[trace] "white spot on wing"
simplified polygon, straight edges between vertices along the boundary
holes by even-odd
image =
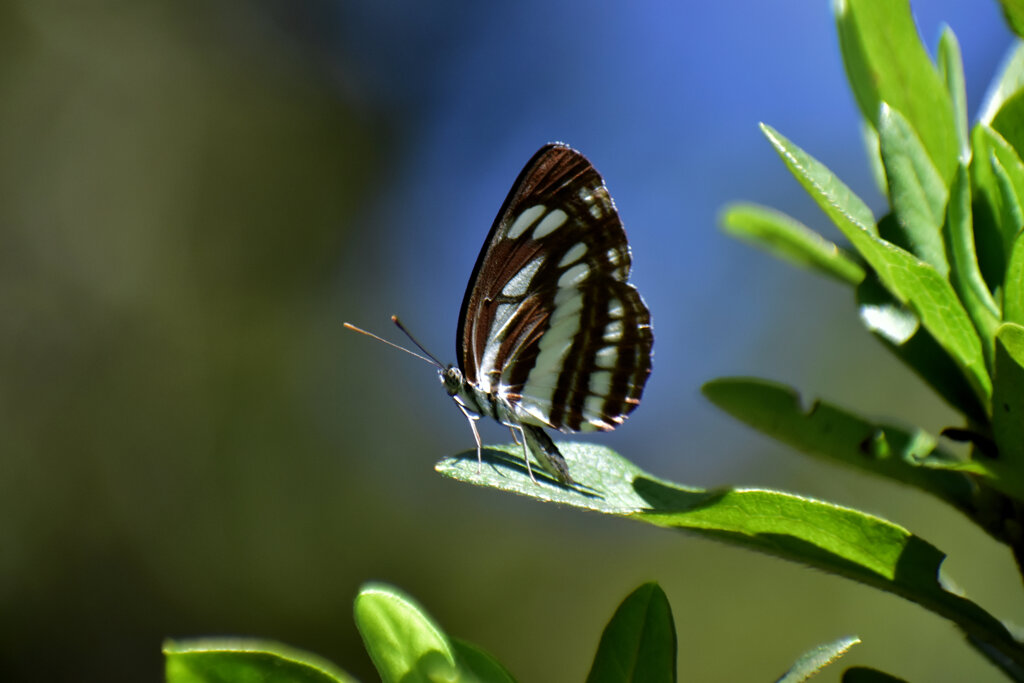
[[[550,401],[545,402],[524,397],[524,399],[514,404],[513,405],[513,410],[518,418],[525,423],[543,427],[553,427],[550,423]]]
[[[608,371],[600,371],[591,373],[588,384],[588,388],[590,393],[596,396],[607,396],[611,388],[611,383],[612,373]],[[589,404],[590,397],[586,400]],[[598,410],[601,408],[598,405]]]
[[[595,355],[595,363],[597,367],[607,369],[614,369],[618,355],[618,348],[615,346],[607,346],[600,349]]]
[[[568,219],[568,215],[560,209],[556,209],[543,218],[534,231],[532,235],[533,239],[538,240],[551,233],[565,223]]]
[[[555,310],[551,317],[549,326],[539,341],[539,353],[522,389],[524,409],[535,415],[542,415],[545,420],[549,418],[551,405],[556,383],[572,344],[580,328],[580,313],[583,303],[582,294],[576,288],[560,288],[555,297]]]
[[[545,211],[546,207],[542,205],[535,205],[535,206],[525,209],[514,221],[507,234],[510,239],[517,239],[530,228]]]
[[[566,252],[558,264],[559,267],[565,267],[579,260],[586,252],[587,248],[584,243],[581,242],[576,244]]]
[[[608,313],[609,317],[613,319],[618,319],[623,317],[624,312],[624,308],[621,301],[614,297],[609,300]]]
[[[553,327],[569,317],[579,318],[579,314],[582,309],[583,301],[582,295],[578,289],[572,288],[563,288],[558,291],[555,298],[555,308],[551,317],[551,321],[550,325]]]
[[[585,400],[583,410],[584,415],[588,421],[598,420],[603,422],[601,412],[604,402],[604,398],[596,395],[590,395]]]
[[[589,274],[589,267],[584,262],[571,267],[567,270],[559,277],[558,283],[559,289],[564,288],[575,287],[585,279]]]
[[[591,215],[596,219],[601,219],[605,214],[605,207],[610,204],[611,200],[605,187],[601,186],[594,190],[594,192],[586,197],[580,197],[589,205],[588,208]]]
[[[498,304],[491,328],[488,332],[488,342],[485,346],[479,369],[479,377],[480,389],[486,393],[493,391],[490,380],[490,372],[495,369],[496,359],[505,331],[505,327],[510,323],[517,308],[516,304]]]
[[[502,290],[502,295],[510,297],[520,297],[524,295],[530,286],[533,277],[542,263],[542,258],[536,258],[525,266],[514,276],[509,281]]]
[[[492,337],[498,336],[501,332],[503,327],[507,325],[512,315],[517,307],[517,305],[512,303],[506,303],[497,305],[491,330],[487,336]]]
[[[623,324],[621,320],[614,320],[606,325],[604,329],[604,333],[602,338],[605,343],[616,343],[621,341],[623,332]]]

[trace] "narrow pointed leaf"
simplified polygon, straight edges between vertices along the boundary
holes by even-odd
[[[1009,153],[1000,155],[998,148],[993,148],[989,161],[999,194],[1001,211],[998,216],[1002,241],[1009,251],[1024,224],[1024,186],[1021,172],[1024,171],[1019,165],[1020,160],[1013,151],[1007,147],[1004,151]]]
[[[657,583],[651,582],[640,586],[621,603],[602,634],[596,655],[587,679],[587,683],[674,683],[677,679],[677,643],[674,621],[669,603],[663,591]]]
[[[1024,325],[1024,232],[1022,232],[1013,245],[1007,266],[1004,293],[1004,320],[1019,324]]]
[[[992,407],[992,429],[997,452],[989,457],[975,449],[975,457],[969,461],[947,465],[949,469],[972,474],[992,488],[1016,500],[1024,500],[1024,326],[1013,323],[1005,323],[999,327],[995,341],[995,377]]]
[[[911,251],[920,259],[932,265],[940,275],[945,276],[949,269],[942,234],[944,212],[948,196],[946,186],[916,134],[902,114],[882,102],[879,120],[879,133],[881,157],[885,167],[891,205]]]
[[[845,283],[855,285],[864,279],[864,269],[855,259],[835,245],[795,219],[774,210],[751,204],[735,204],[727,208],[721,220],[726,232],[751,243],[782,259]]]
[[[1009,25],[1018,36],[1024,37],[1024,0],[999,0],[1003,9],[1004,15]]]
[[[972,133],[973,155],[970,168],[971,172],[975,233],[979,262],[988,282],[1002,283],[1002,270],[996,267],[1004,261],[1024,221],[1024,166],[1019,155],[999,133],[984,124],[978,124]]]
[[[1018,90],[1005,101],[995,115],[990,126],[1002,136],[1017,153],[1021,154],[1024,149],[1024,90]]]
[[[983,278],[976,257],[971,207],[970,184],[966,166],[960,165],[954,178],[949,199],[946,226],[953,266],[951,276],[953,284],[978,333],[979,338],[983,341],[982,347],[988,361],[987,365],[991,368],[992,348],[991,344],[1001,315]]]
[[[709,382],[702,387],[702,392],[713,404],[742,422],[808,455],[841,463],[922,489],[938,497],[968,515],[974,512],[973,485],[968,477],[960,473],[938,470],[922,465],[927,461],[957,461],[954,457],[938,447],[936,438],[921,430],[910,431],[891,425],[875,423],[827,402],[816,401],[806,408],[801,405],[799,394],[791,387],[761,380],[744,378],[723,378]]]
[[[759,126],[792,173],[819,206],[853,243],[849,233],[855,232],[877,237],[877,228],[874,216],[869,207],[826,167],[790,141],[769,125],[763,123]],[[855,241],[854,246],[859,246]]]
[[[879,192],[883,196],[888,197],[888,186],[884,166],[881,159],[879,138],[877,130],[870,122],[861,121],[861,135],[867,156],[871,175]]]
[[[861,642],[859,638],[852,636],[847,636],[818,646],[802,655],[786,673],[778,679],[776,683],[801,683],[809,679],[826,666],[840,658],[854,645]]]
[[[213,638],[178,642],[166,641],[163,648],[165,659],[165,678],[167,683],[234,683],[238,681],[259,681],[266,683],[354,683],[355,679],[320,657],[278,643],[254,640]]]
[[[859,314],[863,323],[884,345],[910,368],[952,407],[978,423],[985,423],[989,420],[987,408],[980,400],[956,364],[926,329],[922,328],[916,315],[904,305],[899,302],[873,277],[868,277],[857,287],[856,294]]]
[[[1003,63],[1000,73],[986,97],[978,117],[979,122],[991,126],[994,119],[1007,100],[1024,87],[1024,42],[1016,41],[1008,51]]]
[[[946,88],[920,40],[907,0],[834,0],[834,9],[845,68],[863,116],[877,128],[880,102],[885,101],[902,113],[920,137],[930,157],[944,179],[950,179],[955,168],[957,156],[957,143],[952,105]]]
[[[939,42],[937,55],[940,74],[944,81],[951,100],[954,117],[954,122],[958,144],[958,157],[962,159],[970,158],[970,145],[968,129],[967,104],[965,81],[960,47],[957,38],[949,26],[943,26]]]
[[[951,285],[933,267],[894,245],[879,238],[872,214],[865,204],[823,165],[770,127],[762,124],[762,129],[793,174],[875,271],[883,285],[901,301],[910,305],[928,331],[957,364],[980,399],[987,405],[991,396],[991,382],[986,370],[980,339]]]
[[[1019,472],[1018,476],[1024,479],[1024,326],[1007,322],[1000,327],[996,339],[996,360],[993,395],[993,415],[992,420],[994,437],[998,448],[1000,464]]]
[[[806,564],[897,594],[955,622],[961,629],[984,642],[1010,660],[1024,662],[1024,652],[1001,623],[970,600],[945,589],[938,579],[944,555],[939,550],[895,524],[859,511],[795,495],[758,489],[726,489],[706,490],[678,485],[652,476],[606,447],[577,443],[558,444],[578,485],[566,486],[539,478],[537,483],[531,482],[522,464],[521,447],[515,444],[486,447],[479,472],[475,449],[440,461],[435,467],[443,476],[475,484],[490,486],[534,498],[622,516],[663,527],[684,530]]]
[[[896,300],[892,296],[876,279],[873,278],[864,282],[858,289],[858,315],[866,328],[892,345],[902,347],[922,330],[918,317],[908,308]],[[868,299],[864,293],[869,291],[876,295]]]
[[[1013,188],[1013,194],[1019,204],[1024,204],[1024,164],[1018,151],[1013,148],[1006,139],[993,129],[987,126],[981,126],[981,130],[988,140],[991,152],[1005,170]]]

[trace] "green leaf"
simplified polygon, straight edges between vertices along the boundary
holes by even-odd
[[[998,465],[992,462],[989,467],[1010,470],[1019,478],[1024,479],[1024,326],[1013,323],[1005,323],[1000,327],[996,336],[996,351],[992,417],[993,433],[999,452]],[[1017,499],[1024,499],[1019,491]]]
[[[621,603],[603,632],[593,664],[587,679],[588,683],[664,682],[669,683],[677,680],[676,652],[677,646],[675,627],[669,602],[658,583],[650,582],[642,585],[635,590]]]
[[[869,331],[895,346],[902,347],[921,330],[919,319],[910,309],[893,298],[891,294],[883,288],[876,278],[872,277],[864,281],[857,289],[858,299],[858,313],[862,323]],[[953,365],[954,373],[960,374]]]
[[[990,125],[995,130],[1001,135],[1019,155],[1024,148],[1024,90],[1018,90],[1006,100],[995,115]]]
[[[649,508],[648,501],[636,491],[631,482],[644,476],[644,471],[606,447],[574,442],[562,442],[557,446],[569,465],[572,476],[580,485],[574,486],[563,485],[546,473],[535,469],[536,483],[529,479],[523,460],[523,451],[521,445],[492,446],[482,451],[483,464],[479,467],[475,450],[442,460],[434,467],[439,473],[449,478],[549,502],[615,515],[627,515]],[[698,489],[693,489],[697,495],[703,493]]]
[[[903,679],[899,678],[875,669],[866,667],[851,667],[845,671],[841,680],[844,683],[908,683]]]
[[[826,666],[840,658],[854,645],[861,642],[858,637],[844,637],[834,641],[820,645],[802,655],[786,673],[778,679],[777,683],[801,683],[809,679]]]
[[[862,120],[860,125],[862,141],[868,156],[869,169],[879,193],[884,196],[888,197],[888,186],[884,166],[881,161],[879,136],[877,131],[870,122]]]
[[[739,378],[723,378],[709,382],[702,387],[702,392],[713,404],[742,422],[808,455],[841,463],[927,491],[968,515],[975,511],[974,486],[967,475],[923,466],[928,461],[956,462],[956,458],[937,447],[936,439],[922,430],[910,431],[891,425],[872,422],[827,402],[815,401],[807,408],[802,407],[798,392],[787,386],[757,379]]]
[[[908,3],[904,0],[833,0],[841,49],[847,74],[864,118],[877,128],[880,103],[884,101],[904,115],[918,134],[940,174],[947,181],[951,178],[957,161],[957,142],[953,111],[948,92],[919,38]]]
[[[876,277],[867,277],[856,289],[859,316],[863,323],[884,345],[928,384],[951,406],[977,423],[987,423],[989,419],[987,409],[982,403],[954,362],[929,333],[920,326],[918,317],[905,306],[899,303],[878,281]]]
[[[883,285],[902,302],[909,304],[924,326],[957,364],[983,403],[988,405],[991,395],[991,382],[986,370],[980,340],[950,283],[931,266],[919,260],[908,252],[880,238],[872,214],[865,204],[823,165],[770,127],[762,123],[762,129],[793,174],[875,271]]]
[[[477,646],[452,636],[451,640],[454,652],[463,670],[469,672],[473,679],[490,683],[515,683],[515,679],[508,670],[489,654]]]
[[[798,221],[784,214],[765,207],[749,204],[732,204],[722,215],[721,222],[727,233],[749,242],[782,259],[848,284],[856,285],[865,277],[864,269],[857,261],[838,247]]]
[[[1018,179],[1013,176],[1019,169],[1012,166],[1013,159],[1005,159],[1009,163],[1004,165],[1004,159],[1000,157],[995,148],[989,160],[999,192],[1001,200],[1002,211],[999,217],[1002,235],[1006,246],[1010,248],[1024,223],[1024,194],[1019,194]],[[1016,157],[1013,150],[1007,150]]]
[[[968,642],[984,656],[989,659],[991,663],[998,667],[1011,681],[1024,682],[1024,667],[1021,667],[1020,663],[1008,659],[1000,653],[994,652],[987,644],[976,641],[972,638],[968,636]]]
[[[968,132],[967,102],[964,73],[960,47],[955,35],[948,25],[944,25],[941,32],[937,54],[940,74],[945,82],[951,101],[958,144],[958,157],[962,159],[970,158],[970,144]]]
[[[1004,320],[1015,323],[1024,324],[1024,232],[1022,232],[1013,245],[1006,271],[1003,310]]]
[[[165,674],[167,683],[237,683],[241,682],[280,683],[338,683],[355,682],[353,678],[319,657],[277,643],[255,640],[210,638],[184,641],[165,641],[163,649],[165,660]]]
[[[1024,652],[1002,624],[970,600],[946,590],[937,578],[944,555],[925,541],[894,524],[863,512],[790,494],[756,489],[731,489],[703,490],[674,484],[654,477],[605,447],[588,444],[563,442],[558,445],[578,485],[565,486],[551,480],[531,482],[522,463],[521,445],[490,446],[483,451],[484,464],[479,471],[475,449],[440,461],[435,468],[449,478],[512,492],[538,499],[630,518],[634,520],[687,531],[806,564],[897,594],[955,622],[961,629],[1012,661],[1024,663]]]
[[[878,128],[881,156],[889,186],[889,196],[896,217],[911,251],[922,260],[932,265],[940,275],[945,276],[949,269],[942,237],[942,227],[946,203],[948,198],[946,186],[910,124],[900,113],[882,102]]]
[[[769,125],[761,123],[760,128],[796,178],[822,209],[845,234],[852,228],[877,237],[877,228],[873,214],[868,206],[844,184],[826,167],[794,144]]]
[[[1024,0],[1000,0],[1007,23],[1018,36],[1024,36]]]
[[[1024,163],[1005,139],[994,130],[983,124],[978,124],[972,133],[973,156],[970,167],[974,200],[974,229],[978,252],[978,258],[987,282],[999,284],[1003,279],[1002,263],[1024,221]]]
[[[355,621],[371,658],[384,683],[406,683],[475,680],[474,668],[478,666],[486,668],[493,660],[476,648],[456,647],[427,613],[414,600],[395,588],[380,584],[368,584],[361,589],[354,606]],[[469,655],[470,665],[462,661],[461,654]]]
[[[1006,102],[1024,87],[1024,42],[1016,41],[1009,51],[1000,74],[995,83],[995,87],[991,89],[982,108],[978,118],[979,122],[991,126],[995,118]]]
[[[967,168],[961,164],[955,174],[949,197],[946,227],[952,263],[952,282],[974,325],[982,342],[982,347],[990,368],[993,349],[991,345],[1001,315],[981,274],[975,251],[971,205],[970,184]]]
[[[988,141],[990,152],[1004,169],[1005,169],[1012,188],[1012,194],[1018,205],[1024,204],[1024,164],[1018,152],[1010,145],[1008,141],[992,128],[982,125],[978,125]],[[1017,234],[1015,230],[1010,233],[1011,238]],[[1018,222],[1017,227],[1018,231],[1022,224]]]

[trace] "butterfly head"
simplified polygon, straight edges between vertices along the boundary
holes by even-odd
[[[448,365],[447,367],[438,369],[438,376],[449,396],[454,396],[460,392],[464,386],[464,378],[460,369],[453,365]]]

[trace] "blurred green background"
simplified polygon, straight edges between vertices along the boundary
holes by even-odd
[[[436,354],[451,360],[455,318],[475,254],[515,174],[541,143],[560,138],[583,150],[603,173],[626,221],[634,251],[634,279],[653,311],[656,366],[642,407],[622,430],[600,439],[658,475],[696,485],[773,486],[866,509],[903,524],[949,553],[946,570],[979,603],[1011,621],[1024,607],[1011,557],[951,511],[917,493],[806,460],[733,423],[699,399],[699,383],[724,374],[754,374],[777,379],[875,416],[891,415],[937,432],[955,417],[857,325],[850,293],[732,243],[716,230],[715,214],[729,198],[754,199],[788,210],[819,229],[825,224],[758,134],[755,123],[765,119],[831,166],[880,211],[884,205],[870,178],[826,2],[762,8],[751,3],[519,3],[503,8],[469,2],[169,2],[5,0],[0,8],[0,680],[160,681],[162,639],[218,634],[273,638],[330,658],[365,681],[376,678],[351,621],[351,599],[365,580],[389,581],[416,596],[446,629],[491,651],[523,681],[583,679],[603,626],[620,600],[643,580],[661,581],[676,612],[681,669],[689,680],[771,680],[811,645],[855,632],[866,641],[846,659],[919,681],[999,680],[948,625],[910,603],[800,567],[699,539],[506,497],[443,480],[431,471],[434,460],[472,447],[472,436],[426,366],[341,329],[343,319],[389,334],[387,316],[398,312]],[[924,0],[914,5],[925,42],[933,48],[941,20],[949,22],[963,43],[972,113],[1010,41],[995,4]],[[508,433],[491,427],[484,438],[504,442]]]

